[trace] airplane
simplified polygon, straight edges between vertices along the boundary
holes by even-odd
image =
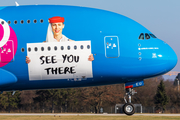
[[[58,5],[26,5],[24,6],[19,5],[15,6],[8,6],[0,7],[0,91],[12,91],[21,90],[51,89],[58,88],[66,88],[85,87],[105,85],[116,84],[125,84],[126,94],[124,98],[125,102],[123,109],[124,113],[128,115],[133,115],[135,112],[135,108],[131,101],[131,97],[136,93],[132,88],[143,86],[145,79],[165,74],[174,68],[177,63],[177,58],[176,54],[168,44],[158,38],[142,25],[131,19],[122,15],[108,11],[92,8],[74,6]],[[61,31],[63,35],[74,41],[72,42],[47,42],[47,39],[56,41],[55,36],[57,29],[53,34],[52,30],[54,30],[53,26],[57,27],[58,25],[62,27]],[[57,18],[62,20],[64,24],[53,24],[52,18]],[[91,53],[94,60],[89,61],[88,57]],[[31,62],[26,63],[27,61],[26,55]]]

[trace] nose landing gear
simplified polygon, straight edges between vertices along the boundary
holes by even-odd
[[[135,94],[136,93],[138,92],[134,92],[136,91],[131,88],[126,88],[126,94],[124,98],[125,102],[126,102],[123,106],[123,112],[127,115],[133,115],[135,112],[135,107],[134,106],[131,102],[131,96]],[[128,101],[127,103],[126,96],[128,96]]]

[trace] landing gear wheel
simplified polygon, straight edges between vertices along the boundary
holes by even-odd
[[[135,112],[135,108],[133,104],[131,103],[128,103],[124,104],[123,108],[123,112],[127,115],[133,115]]]

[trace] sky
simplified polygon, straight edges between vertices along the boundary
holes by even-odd
[[[179,48],[180,44],[180,40],[179,36],[180,30],[180,0],[4,0],[0,0],[0,5],[3,6],[15,6],[15,1],[20,5],[37,5],[35,4],[42,5],[64,5],[81,6],[85,7],[96,8],[106,10],[120,14],[121,14],[134,20],[144,26],[159,38],[167,43],[173,48],[177,55],[180,62],[180,51]],[[172,71],[179,71],[180,73],[180,63],[179,61],[176,66]],[[176,77],[174,76],[164,76],[165,79],[173,79]]]

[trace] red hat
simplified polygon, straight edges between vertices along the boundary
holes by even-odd
[[[57,16],[55,17],[49,18],[49,23],[53,23],[64,22],[64,17],[61,17]]]

